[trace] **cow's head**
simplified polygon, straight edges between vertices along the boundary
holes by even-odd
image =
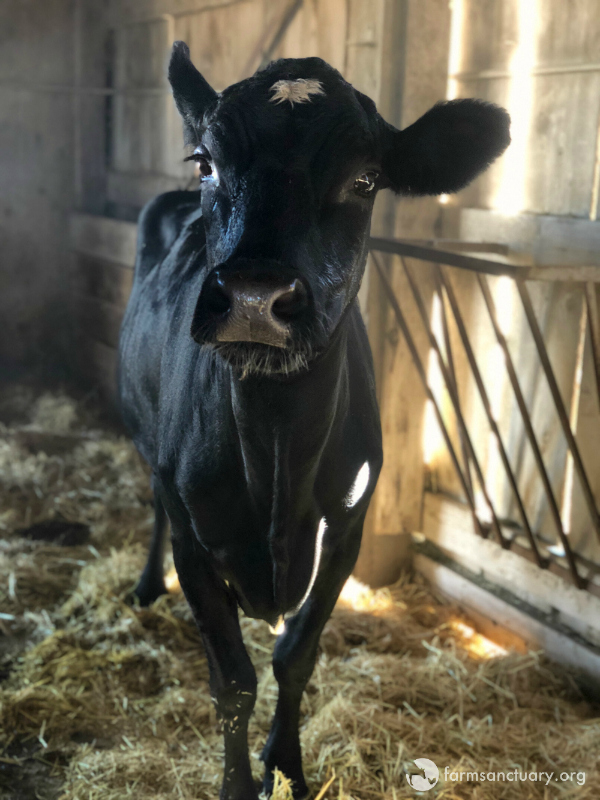
[[[176,104],[183,118],[186,141],[200,170],[202,215],[206,236],[206,272],[191,328],[195,341],[217,347],[226,360],[248,372],[283,373],[298,371],[325,349],[346,310],[357,295],[366,261],[370,219],[377,190],[388,188],[403,195],[434,195],[459,191],[491,163],[509,145],[509,117],[503,109],[478,100],[460,100],[437,104],[406,130],[399,131],[380,117],[373,102],[348,84],[337,71],[318,58],[279,60],[218,95],[190,62],[188,46],[178,41],[174,46],[168,73]]]

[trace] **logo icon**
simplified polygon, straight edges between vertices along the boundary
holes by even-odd
[[[433,788],[438,783],[439,777],[439,771],[434,762],[426,758],[417,758],[414,763],[424,774],[424,776],[420,774],[406,774],[407,781],[412,788],[418,791],[427,791]]]

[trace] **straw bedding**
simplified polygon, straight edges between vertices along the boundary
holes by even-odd
[[[49,800],[216,799],[220,782],[222,742],[208,690],[208,668],[186,602],[176,591],[143,611],[131,605],[130,592],[141,569],[152,517],[147,473],[128,440],[97,426],[89,410],[64,396],[36,395],[20,387],[0,396],[0,401],[0,514],[0,797]],[[373,592],[351,581],[323,634],[319,659],[303,701],[302,739],[306,776],[315,798],[400,800],[416,796],[405,775],[415,758],[428,757],[442,769],[439,783],[423,796],[452,799],[597,798],[600,793],[600,721],[597,710],[581,697],[573,681],[536,654],[516,655],[493,650],[452,607],[437,602],[424,585],[405,577],[390,589]],[[251,723],[250,744],[257,779],[262,775],[259,752],[266,739],[277,692],[269,662],[274,640],[265,623],[242,619],[243,633],[259,677],[259,697]],[[586,772],[585,782],[505,782],[444,780],[444,766],[456,771]],[[278,775],[274,800],[292,798],[287,780]]]

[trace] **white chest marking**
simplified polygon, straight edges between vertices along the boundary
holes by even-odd
[[[280,616],[275,626],[269,626],[271,633],[278,636],[285,632],[285,619],[293,616],[298,613],[310,595],[318,574],[322,552],[323,544],[323,538],[327,528],[326,522],[324,517],[322,517],[316,534],[315,549],[312,572],[308,586],[302,599],[296,607],[291,611],[286,613],[284,617]]]
[[[360,469],[348,494],[344,501],[347,508],[353,508],[363,496],[368,486],[370,475],[370,471],[368,462],[365,462]]]
[[[302,599],[298,605],[291,614],[296,614],[308,599],[317,577],[319,569],[322,552],[324,534],[327,528],[326,522],[323,516],[320,521],[316,536],[315,549],[313,567],[309,583],[306,591]]]
[[[322,517],[316,534],[315,549],[313,565],[311,576],[307,589],[301,601],[293,611],[286,614],[286,617],[295,615],[302,607],[308,598],[312,590],[318,574],[322,552],[324,535],[327,529],[325,517]],[[363,496],[368,486],[370,475],[370,470],[368,462],[365,462],[360,469],[349,492],[344,501],[347,508],[353,508]],[[279,619],[276,627],[271,627],[271,632],[278,636],[285,631],[285,627],[283,618]]]
[[[296,80],[281,80],[274,83],[270,90],[273,94],[269,101],[280,104],[288,100],[292,106],[296,103],[302,103],[311,102],[311,95],[325,95],[321,82],[315,79],[298,79]]]

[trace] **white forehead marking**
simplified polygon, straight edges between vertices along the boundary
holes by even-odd
[[[368,462],[365,462],[360,469],[350,490],[345,500],[345,504],[347,508],[351,508],[357,504],[364,494],[368,485],[370,475],[370,471]]]
[[[296,103],[303,103],[310,102],[312,95],[325,95],[321,82],[315,79],[299,79],[295,80],[282,80],[275,82],[269,90],[274,93],[269,102],[282,103],[288,100],[292,106]]]

